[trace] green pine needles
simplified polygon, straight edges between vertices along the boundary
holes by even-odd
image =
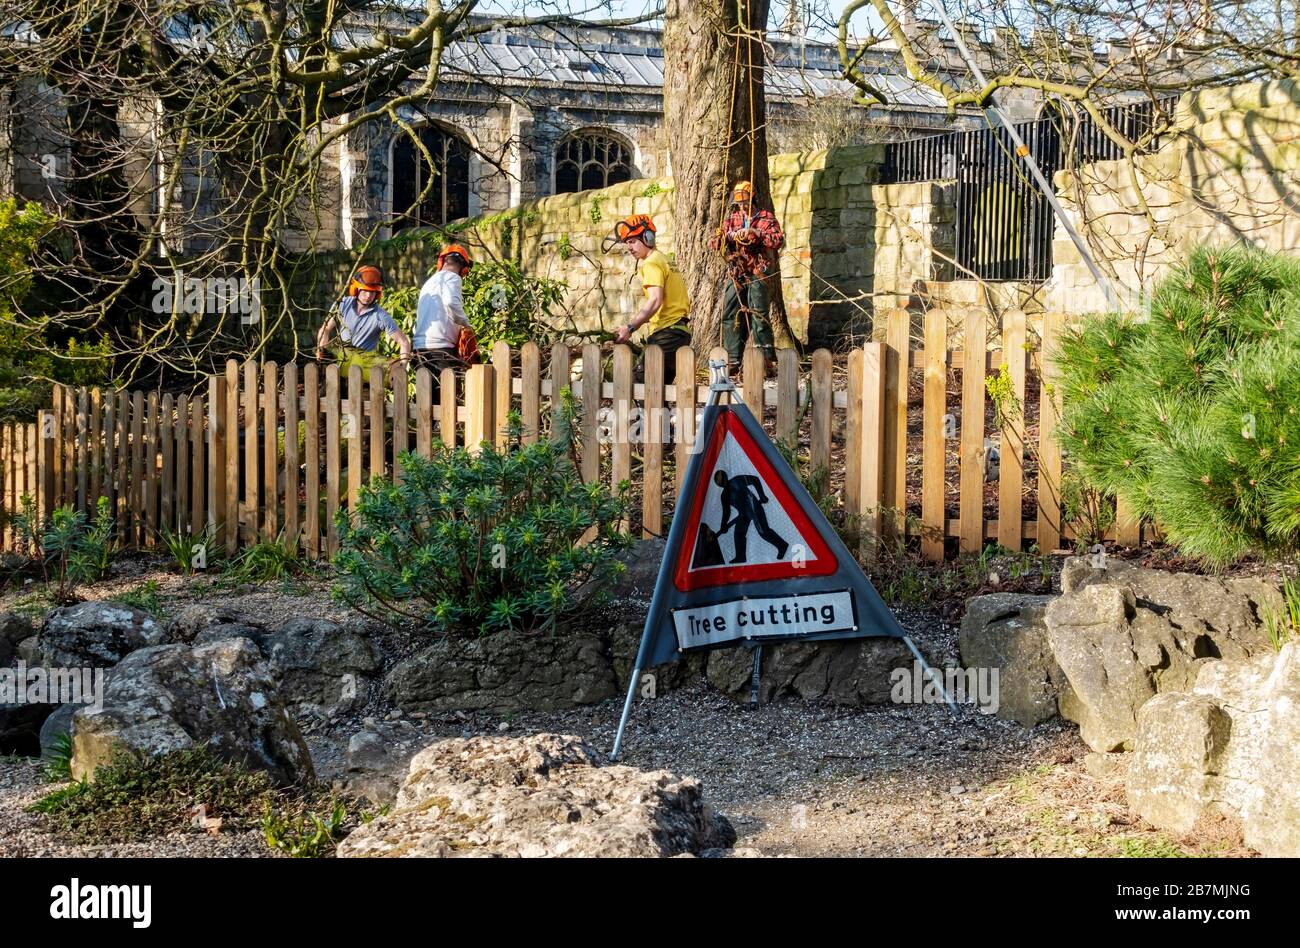
[[[417,620],[445,632],[489,633],[511,629],[527,631],[549,627],[576,608],[576,588],[593,580],[599,583],[621,569],[613,554],[632,542],[619,528],[626,509],[626,482],[614,496],[600,483],[584,484],[571,459],[574,401],[565,397],[552,438],[523,444],[518,416],[511,413],[508,447],[500,451],[485,443],[477,453],[435,444],[429,458],[410,453],[402,456],[403,476],[399,485],[376,478],[361,493],[353,522],[339,512],[340,549],[334,561],[339,577],[334,596],[364,612],[390,620]]]
[[[1218,567],[1251,555],[1283,555],[1295,549],[1300,532],[1300,259],[1240,245],[1227,248],[1201,247],[1154,291],[1149,320],[1114,314],[1087,320],[1065,332],[1057,357],[1063,413],[1058,435],[1071,467],[1089,486],[1126,501],[1143,515],[1152,518],[1182,552]]]

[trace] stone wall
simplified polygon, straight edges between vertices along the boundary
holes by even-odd
[[[783,288],[792,327],[802,341],[824,346],[846,332],[867,333],[869,307],[842,299],[870,295],[874,262],[875,211],[872,190],[884,154],[879,144],[771,157],[770,162],[774,208],[788,235],[781,257]],[[638,179],[605,189],[546,197],[502,213],[473,219],[457,237],[491,258],[514,260],[529,274],[566,281],[565,315],[559,328],[578,331],[617,326],[634,310],[641,292],[633,260],[621,251],[603,254],[599,245],[616,221],[634,213],[652,214],[657,224],[659,248],[673,253],[672,178]],[[419,284],[431,273],[438,247],[434,235],[408,231],[398,239],[375,244],[365,253],[365,261],[383,267],[390,287]],[[346,286],[348,274],[360,261],[350,252],[316,254],[296,277],[295,299],[319,319]]]
[[[874,303],[878,311],[908,307],[919,284],[952,280],[954,276],[952,259],[955,249],[955,181],[931,181],[877,185],[872,190],[876,209],[874,243],[877,249],[874,270]]]
[[[1179,133],[1152,154],[1083,166],[1076,174],[1061,172],[1056,175],[1056,189],[1076,226],[1085,229],[1094,252],[1114,271],[1119,290],[1137,306],[1136,294],[1151,287],[1197,243],[1221,244],[1238,241],[1294,252],[1300,247],[1300,84],[1287,80],[1205,90],[1184,96],[1175,113]],[[1062,228],[1058,227],[1053,247],[1054,267],[1047,294],[1047,306],[1074,314],[1106,309],[1104,296]]]

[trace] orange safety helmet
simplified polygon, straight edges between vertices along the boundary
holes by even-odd
[[[473,265],[473,260],[468,250],[463,246],[459,244],[450,244],[441,250],[437,257],[436,266],[436,270],[442,270],[445,258],[453,253],[459,255],[464,259],[466,264],[464,272],[468,273]]]
[[[634,238],[639,239],[652,249],[655,245],[655,235],[657,230],[651,216],[644,214],[634,214],[616,223],[612,231],[603,242],[603,250],[608,253],[616,245]]]
[[[375,292],[378,299],[382,297],[383,287],[383,279],[381,270],[375,266],[361,266],[351,280],[346,294],[355,298],[360,290],[367,290]]]
[[[751,182],[747,180],[743,180],[736,183],[733,189],[732,196],[732,203],[738,203],[743,200],[752,201],[753,195],[753,186]],[[744,197],[740,197],[743,193]]]

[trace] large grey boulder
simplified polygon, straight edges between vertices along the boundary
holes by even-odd
[[[392,856],[654,857],[701,853],[733,846],[736,837],[729,823],[706,807],[698,781],[662,771],[644,772],[628,766],[602,764],[602,755],[575,736],[541,734],[522,738],[479,737],[445,740],[427,747],[414,757],[392,812],[358,828],[338,846],[339,857]]]
[[[144,611],[111,601],[90,601],[54,610],[46,618],[38,635],[37,650],[40,663],[52,667],[81,667],[104,668],[111,667],[136,650],[162,644],[168,640],[164,628]]]
[[[273,670],[254,644],[246,638],[233,638],[200,646],[164,645],[134,651],[110,671],[102,708],[83,707],[74,714],[72,772],[77,779],[88,778],[119,751],[137,751],[152,755],[204,744],[223,759],[267,772],[282,785],[312,779],[312,762],[295,722],[285,708]]]
[[[1054,596],[1007,593],[997,593],[972,598],[967,602],[959,639],[961,662],[967,668],[997,668],[999,688],[997,717],[1031,726],[1058,715],[1058,697],[1069,685],[1051,653],[1044,617],[1047,606]]]
[[[1126,783],[1129,803],[1138,814],[1160,828],[1179,834],[1189,833],[1202,818],[1227,816],[1241,824],[1245,843],[1267,856],[1300,857],[1300,729],[1300,643],[1290,642],[1277,653],[1268,652],[1248,659],[1215,661],[1203,664],[1191,693],[1162,693],[1152,698],[1138,711],[1137,734]]]
[[[8,666],[15,661],[18,656],[18,647],[23,641],[32,636],[34,631],[31,621],[24,615],[12,611],[0,613],[0,667]]]
[[[168,630],[173,640],[195,644],[204,644],[242,637],[254,642],[268,659],[279,678],[284,699],[302,716],[325,717],[354,709],[364,702],[368,680],[378,674],[382,664],[366,633],[354,625],[344,625],[324,619],[293,617],[269,628],[259,619],[225,607],[198,605],[184,610],[170,625]]]
[[[1061,715],[1079,724],[1083,740],[1096,752],[1131,749],[1136,732],[1138,710],[1157,693],[1191,690],[1202,665],[1218,659],[1244,659],[1269,648],[1262,617],[1267,610],[1281,608],[1279,590],[1255,579],[1229,579],[1144,569],[1110,558],[1100,570],[1087,559],[1073,557],[1062,572],[1063,595],[1048,604],[1044,616],[1051,653],[1071,686],[1060,698]]]
[[[915,659],[904,643],[898,638],[865,638],[841,641],[771,643],[764,645],[760,668],[759,702],[765,703],[784,695],[845,706],[891,703],[891,673],[898,668],[910,670]],[[749,701],[752,688],[753,650],[745,646],[709,652],[707,659],[707,678],[714,687],[735,700]]]
[[[259,636],[257,642],[280,678],[286,700],[296,705],[314,705],[328,714],[354,709],[364,701],[366,689],[365,681],[380,672],[380,660],[368,637],[356,628],[321,619],[292,618]]]
[[[386,695],[403,711],[485,710],[502,714],[525,710],[560,710],[596,703],[617,694],[618,688],[606,642],[597,636],[561,628],[555,632],[516,633],[504,632],[482,637],[446,637],[399,663],[388,674],[383,685]]]
[[[265,626],[258,620],[230,607],[207,604],[192,604],[183,609],[167,626],[169,641],[187,644],[194,644],[199,641],[218,641],[225,638],[241,637],[256,638]]]

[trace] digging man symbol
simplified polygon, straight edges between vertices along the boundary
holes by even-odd
[[[745,473],[728,478],[725,470],[717,469],[713,481],[721,490],[722,517],[716,532],[706,523],[701,523],[693,566],[723,565],[724,559],[718,538],[733,528],[734,555],[730,563],[735,564],[748,562],[748,536],[751,526],[757,530],[759,537],[776,550],[775,560],[784,560],[789,544],[769,525],[764,507],[769,501],[760,478]]]

